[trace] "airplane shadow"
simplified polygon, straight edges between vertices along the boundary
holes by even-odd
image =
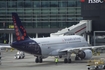
[[[46,67],[51,66],[56,66],[56,63],[53,61],[43,61],[43,63],[40,63],[28,62],[26,66],[26,63],[25,65],[21,65],[17,67],[44,67],[48,66]],[[63,61],[59,61],[57,65],[60,66],[58,65],[70,64],[74,64],[83,63],[87,63],[87,61],[72,61],[72,63],[64,63]]]
[[[55,65],[57,64],[55,62],[49,61],[45,61],[42,63],[33,63],[31,62],[27,64],[29,65],[22,65],[18,67],[44,67],[48,66],[46,67]],[[58,64],[57,65],[61,65],[65,63],[62,62],[58,62]]]

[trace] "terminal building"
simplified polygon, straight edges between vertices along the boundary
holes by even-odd
[[[73,25],[69,27],[65,28],[54,33],[51,33],[51,36],[55,36],[66,35],[76,34],[79,35],[83,35],[86,39],[91,45],[102,45],[104,44],[105,46],[105,26],[104,28],[105,24],[105,14],[104,16],[105,12],[105,0],[80,0],[81,4],[81,15],[83,18],[80,22],[75,25]]]
[[[40,37],[46,37],[54,35],[63,35],[70,34],[68,35],[75,34],[80,34],[78,35],[85,33],[83,34],[88,35],[89,42],[92,44],[92,42],[95,46],[95,40],[94,36],[95,36],[97,32],[97,34],[103,36],[101,35],[105,35],[105,19],[104,21],[105,17],[104,13],[105,11],[105,0],[4,0],[0,0],[0,42],[3,42],[5,39],[9,41],[7,42],[10,43],[15,40],[13,23],[11,15],[12,12],[17,12],[23,24],[26,29],[29,36],[33,38]],[[102,40],[103,44],[105,40]]]
[[[90,42],[94,45],[103,45],[104,44],[105,46],[105,26],[104,28],[105,24],[105,14],[104,16],[105,12],[105,0],[81,0],[81,14],[83,18],[83,20],[92,20],[92,30],[93,31],[89,32],[89,34],[91,37],[90,36],[91,40],[89,40],[93,42]]]
[[[0,0],[0,40],[1,40],[0,42],[3,42],[4,39],[7,39],[10,44],[13,40],[15,40],[13,28],[13,23],[11,15],[12,12],[17,12],[23,24],[26,29],[29,36],[32,37],[43,37],[50,36],[50,32],[51,33],[55,32],[66,27],[70,27],[71,25],[76,24],[81,20],[84,19],[81,16],[81,2],[78,0],[7,0],[3,1],[5,0]]]

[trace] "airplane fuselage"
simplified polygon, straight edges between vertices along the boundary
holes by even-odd
[[[30,53],[35,55],[50,56],[55,56],[59,55],[59,50],[61,50],[67,48],[72,48],[84,46],[87,46],[88,44],[84,38],[80,36],[76,35],[72,35],[70,36],[66,36],[52,37],[41,38],[37,38],[30,40],[32,39],[26,39],[28,40],[17,42],[16,40],[12,45],[12,47],[16,48],[16,49]]]

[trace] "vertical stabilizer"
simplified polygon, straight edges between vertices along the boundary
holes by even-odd
[[[21,41],[24,40],[29,39],[29,38],[26,31],[21,22],[19,18],[17,13],[12,13],[12,16],[14,27],[16,38],[17,41]]]

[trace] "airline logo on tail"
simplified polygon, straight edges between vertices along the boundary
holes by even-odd
[[[15,48],[21,51],[27,52],[34,55],[41,55],[42,53],[41,52],[41,48],[39,44],[35,41],[29,38],[25,29],[22,24],[20,19],[19,18],[17,13],[12,13],[12,15],[14,27],[16,37],[16,41],[14,41],[11,45],[11,47]]]
[[[21,22],[17,14],[16,13],[12,13],[12,15],[14,26],[16,37],[17,42],[18,41],[25,40],[25,38],[28,38],[27,34],[25,29],[21,23]]]

